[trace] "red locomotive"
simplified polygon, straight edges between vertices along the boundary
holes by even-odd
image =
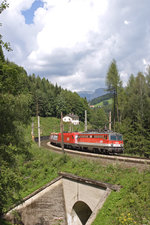
[[[88,151],[98,153],[103,153],[107,154],[112,153],[123,153],[124,149],[123,146],[123,139],[121,134],[110,131],[107,131],[103,132],[84,132],[80,133],[80,132],[67,133],[63,133],[64,137],[64,147],[67,148],[74,149],[82,151]],[[61,133],[51,133],[50,136],[50,143],[57,146],[61,146]]]

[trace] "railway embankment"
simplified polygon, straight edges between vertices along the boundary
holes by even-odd
[[[123,154],[119,155],[115,154],[111,155],[101,154],[91,153],[93,152],[78,151],[71,149],[65,149],[65,152],[71,155],[77,155],[85,157],[95,158],[104,160],[120,162],[127,163],[131,163],[131,166],[134,165],[142,164],[149,167],[150,163],[150,159],[145,157],[146,158],[140,157],[134,156],[136,157],[124,155]],[[49,141],[49,136],[42,136],[41,139],[42,146],[47,148],[48,145],[48,149],[51,149],[55,151],[62,152],[62,149],[59,147],[51,145],[51,143]],[[36,136],[35,141],[38,142],[38,137],[37,138]]]
[[[133,157],[122,155],[107,155],[99,154],[88,152],[78,151],[69,149],[65,149],[65,153],[69,155],[77,157],[81,157],[85,159],[93,160],[99,162],[104,165],[108,165],[112,164],[113,165],[115,164],[125,168],[134,168],[134,167],[141,171],[150,168],[150,159],[137,157]],[[62,153],[62,149],[59,147],[51,145],[47,138],[46,140],[43,140],[42,143],[43,147],[50,149],[50,150]]]

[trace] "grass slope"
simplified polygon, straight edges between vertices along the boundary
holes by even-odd
[[[124,187],[118,192],[113,191],[107,199],[103,207],[98,214],[93,224],[94,225],[107,225],[111,224],[118,225],[123,224],[128,225],[139,224],[150,224],[150,169],[142,172],[138,172],[135,168],[131,169],[123,169],[116,165],[102,166],[99,162],[68,157],[66,154],[64,155],[52,152],[46,149],[41,148],[39,149],[36,143],[33,142],[30,151],[30,157],[28,160],[23,158],[20,155],[17,159],[18,169],[18,174],[22,181],[22,188],[20,192],[21,199],[52,180],[58,176],[59,171],[66,172],[74,174],[80,176],[97,180],[108,183],[121,185]],[[41,124],[43,128],[43,135],[48,135],[52,131],[57,131],[56,128],[59,130],[60,121],[54,118],[41,118]],[[31,139],[30,131],[31,127],[29,127],[27,131],[27,138]],[[6,204],[6,208],[10,207],[12,203],[10,202]]]
[[[50,152],[49,150],[43,149],[39,149],[35,143],[33,143],[31,151],[32,155],[33,155],[30,161],[24,162],[20,160],[18,161],[20,173],[23,178],[21,196],[24,197],[38,188],[42,186],[57,177],[60,171],[71,173],[80,176],[97,180],[108,183],[121,185],[124,187],[118,192],[113,191],[106,201],[103,207],[98,214],[96,219],[93,224],[96,225],[105,225],[112,224],[116,225],[125,224],[149,224],[150,220],[150,182],[150,174],[148,170],[140,173],[135,169],[123,169],[118,166],[114,166],[110,165],[105,167],[94,161],[85,160],[78,158],[71,158],[66,155],[62,155],[55,153]]]
[[[60,119],[52,117],[40,117],[40,121],[41,135],[43,136],[47,136],[52,132],[60,132]],[[75,131],[83,131],[84,129],[84,123],[82,122],[81,121],[79,125],[72,125],[72,130]],[[37,117],[35,117],[33,118],[34,124],[34,136],[37,137],[38,135],[38,122]],[[68,123],[64,123],[64,131],[70,131],[70,124]],[[31,126],[29,126],[28,131],[30,134],[31,132]]]
[[[94,107],[101,107],[99,106],[103,107],[101,106],[111,105],[113,103],[113,99],[111,97],[110,99],[102,101],[101,102],[94,105]],[[107,101],[107,105],[106,103]]]

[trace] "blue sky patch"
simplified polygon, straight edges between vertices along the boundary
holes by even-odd
[[[30,9],[23,11],[22,10],[22,14],[25,18],[25,23],[28,24],[32,24],[33,23],[34,13],[39,7],[43,7],[44,3],[40,0],[35,0],[32,5]]]

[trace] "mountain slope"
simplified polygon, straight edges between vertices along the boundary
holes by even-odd
[[[108,93],[106,94],[105,94],[96,98],[95,98],[90,101],[90,105],[95,105],[104,101],[106,101],[112,99],[113,95],[114,94]]]
[[[93,91],[82,91],[78,92],[79,96],[83,98],[86,98],[88,100],[86,101],[91,101],[93,99],[103,95],[106,93],[105,88],[99,88]]]

